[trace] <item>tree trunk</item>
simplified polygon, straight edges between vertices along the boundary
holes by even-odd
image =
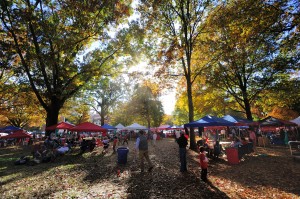
[[[58,122],[58,118],[59,112],[61,107],[58,102],[52,102],[52,104],[51,104],[49,109],[45,111],[47,111],[46,125],[47,127],[53,125],[57,124]],[[51,132],[50,131],[46,131],[46,136],[49,136]]]
[[[244,99],[245,108],[246,116],[248,120],[253,120],[251,109],[251,107],[248,99]]]
[[[194,120],[194,110],[192,96],[192,84],[190,82],[190,78],[187,78],[187,90],[188,100],[189,116],[189,122],[195,121]],[[189,135],[190,141],[190,149],[195,150],[197,150],[197,146],[196,144],[195,137],[194,128],[190,128],[190,137]]]
[[[248,120],[253,120],[252,116],[250,103],[248,97],[247,88],[245,87],[242,88],[243,96],[243,101],[245,109],[246,116]]]
[[[101,126],[105,124],[105,111],[103,106],[101,106],[101,110],[100,115]]]

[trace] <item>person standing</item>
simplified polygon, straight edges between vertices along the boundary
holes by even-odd
[[[103,154],[107,153],[109,146],[109,141],[108,137],[104,137],[103,142],[102,140],[103,145],[103,149],[102,154]]]
[[[139,157],[141,172],[144,172],[144,160],[145,158],[148,163],[149,169],[148,167],[148,172],[151,172],[153,168],[152,162],[151,162],[149,158],[148,147],[148,143],[146,135],[145,137],[145,132],[142,130],[139,131],[139,136],[136,141],[136,147],[139,151]]]
[[[186,146],[188,145],[188,141],[186,137],[184,136],[184,132],[181,132],[181,134],[179,138],[177,140],[178,146],[179,144],[179,148],[180,164],[181,162],[180,168],[180,172],[186,172],[187,170],[186,152]]]
[[[182,132],[177,130],[175,130],[175,142],[178,140]]]
[[[123,145],[125,145],[125,141],[128,146],[128,135],[126,133],[123,137]]]
[[[249,140],[252,142],[253,146],[253,151],[255,152],[256,151],[256,147],[257,141],[255,132],[252,130],[250,130],[249,135]]]
[[[201,179],[205,182],[207,182],[208,181],[207,176],[208,160],[208,158],[206,156],[206,152],[204,148],[205,147],[200,147],[200,153],[199,157],[200,161],[198,162],[200,162],[201,172]]]
[[[116,147],[118,140],[117,136],[114,136],[113,141],[113,153],[117,152],[116,151]]]
[[[156,146],[157,133],[154,132],[152,137],[153,139],[153,145]]]

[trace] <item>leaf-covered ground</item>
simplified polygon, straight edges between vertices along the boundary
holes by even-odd
[[[155,147],[150,144],[150,158],[155,166],[152,172],[140,173],[133,149],[133,141],[129,142],[129,151],[126,165],[117,165],[117,155],[110,150],[106,155],[101,154],[103,148],[97,148],[91,153],[86,153],[78,156],[79,149],[75,148],[70,154],[60,157],[54,163],[42,163],[34,166],[13,164],[16,159],[23,155],[31,155],[29,146],[20,147],[15,146],[0,149],[0,198],[107,198],[135,198],[139,199],[156,198],[268,198],[300,198],[300,162],[294,162],[290,155],[287,147],[272,147],[268,148],[258,147],[256,154],[247,155],[239,165],[229,165],[225,157],[218,160],[209,160],[209,175],[210,183],[205,183],[199,180],[198,155],[194,151],[188,150],[188,173],[179,172],[178,146],[173,139],[165,139],[157,142]]]

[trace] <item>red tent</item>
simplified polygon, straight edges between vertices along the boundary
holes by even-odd
[[[167,130],[172,126],[168,125],[160,125],[160,126],[156,128],[159,130]]]
[[[107,129],[101,127],[101,126],[88,122],[84,122],[84,123],[79,124],[76,126],[70,129],[71,131],[82,132],[100,132],[104,133],[101,135],[106,136]]]
[[[13,133],[9,135],[1,137],[3,139],[18,138],[18,139],[23,138],[29,138],[33,137],[31,135],[27,133],[22,130],[18,131],[16,131]]]
[[[53,125],[50,126],[45,129],[47,131],[53,131],[57,129],[64,129],[69,130],[75,126],[75,125],[68,123],[64,122],[60,122],[60,123]]]

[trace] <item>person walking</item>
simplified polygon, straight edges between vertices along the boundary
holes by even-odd
[[[113,141],[113,153],[115,153],[116,152],[116,148],[118,140],[117,136],[114,136]]]
[[[201,172],[201,178],[204,182],[208,182],[207,175],[208,162],[208,158],[206,156],[206,152],[204,148],[205,147],[200,147],[200,153],[199,157],[200,161],[198,162],[200,162]]]
[[[144,160],[145,158],[148,163],[149,169],[148,167],[148,172],[151,172],[153,168],[153,165],[149,158],[148,147],[148,143],[146,135],[145,137],[145,132],[142,130],[139,131],[139,136],[136,141],[136,147],[139,151],[139,157],[141,172],[144,172]]]
[[[125,145],[125,141],[128,146],[128,135],[126,133],[123,137],[123,145]]]
[[[180,164],[181,162],[180,168],[180,172],[186,172],[187,170],[186,152],[186,146],[188,145],[188,141],[186,137],[184,136],[184,132],[181,132],[181,134],[179,138],[177,140],[178,146],[179,144],[179,148]]]

